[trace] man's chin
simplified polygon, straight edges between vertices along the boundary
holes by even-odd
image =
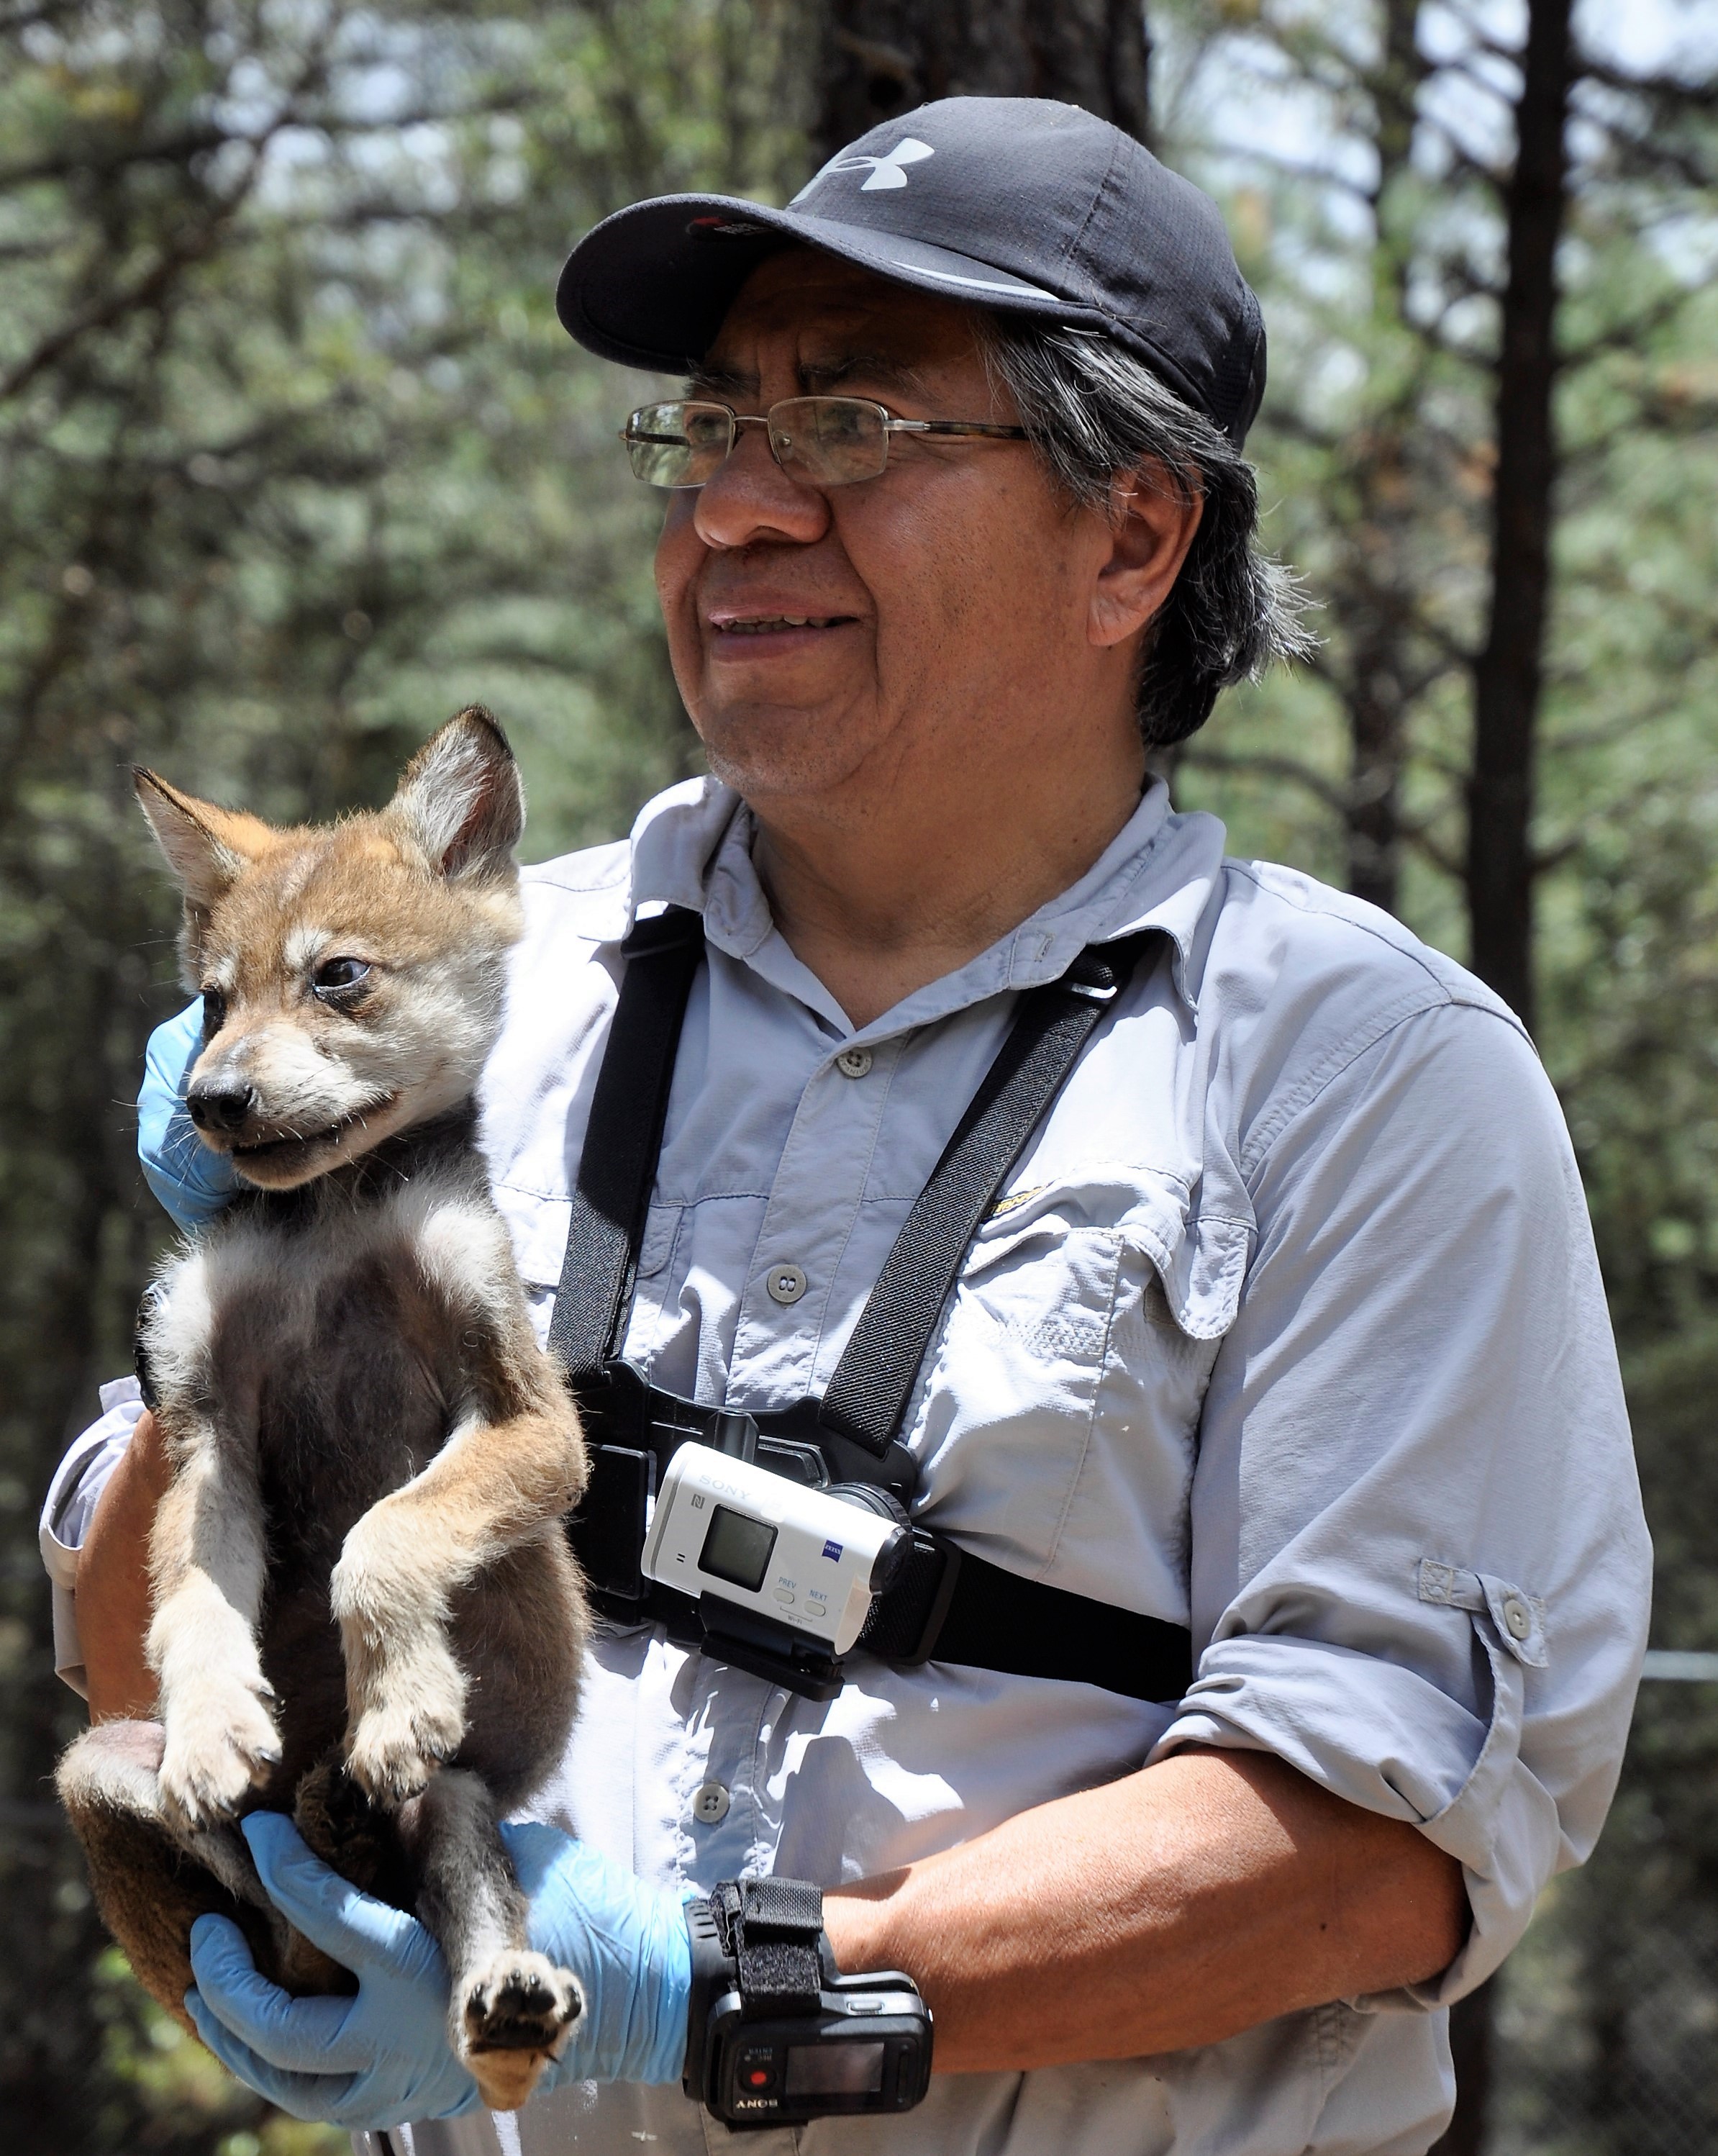
[[[698,725],[710,770],[716,778],[751,802],[811,798],[838,789],[859,769],[870,745],[866,733],[854,724],[850,709],[815,706],[795,708],[774,705],[700,718]]]

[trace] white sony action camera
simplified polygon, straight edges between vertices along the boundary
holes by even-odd
[[[813,1489],[701,1444],[686,1443],[674,1454],[658,1493],[640,1563],[647,1578],[696,1598],[706,1596],[816,1638],[838,1658],[854,1645],[864,1627],[874,1595],[885,1589],[906,1552],[909,1535],[896,1511],[874,1510],[881,1493],[854,1485],[849,1493]]]

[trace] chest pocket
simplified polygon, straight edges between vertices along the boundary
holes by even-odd
[[[924,1464],[924,1517],[1010,1569],[1121,1605],[1184,1622],[1186,1516],[1200,1405],[1222,1335],[1232,1322],[1247,1249],[1240,1224],[1200,1221],[1180,1180],[1129,1168],[1010,1194],[987,1217],[969,1252],[921,1385],[911,1440]]]
[[[1116,1282],[1124,1240],[1118,1229],[1089,1224],[1069,1205],[1052,1205],[1028,1221],[1008,1214],[988,1220],[976,1240],[956,1284],[956,1302],[968,1315],[987,1321],[1031,1367],[1078,1389],[1101,1364],[1113,1318]]]
[[[567,1201],[496,1184],[493,1193],[512,1240],[515,1259],[540,1340],[546,1341],[565,1253],[568,1227]],[[664,1295],[673,1276],[673,1259],[680,1237],[684,1209],[677,1204],[651,1203],[641,1244],[628,1338],[628,1351],[643,1364],[657,1343]]]

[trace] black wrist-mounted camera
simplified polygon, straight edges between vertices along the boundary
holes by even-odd
[[[915,2106],[926,2092],[931,2063],[932,2016],[910,1978],[896,1971],[844,1976],[837,1971],[823,1932],[821,1890],[806,1882],[774,1878],[748,1878],[718,1885],[709,1900],[687,1907],[693,1959],[685,2092],[733,2129],[778,2126],[826,2116],[898,2112]]]

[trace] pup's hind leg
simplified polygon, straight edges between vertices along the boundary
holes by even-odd
[[[229,1825],[189,1834],[168,1825],[158,1779],[165,1740],[159,1723],[116,1721],[92,1727],[68,1749],[55,1772],[58,1791],[84,1851],[98,1911],[146,1991],[187,2030],[192,2029],[182,2002],[193,1982],[187,1949],[191,1927],[200,1914],[220,1912],[239,1920],[260,1960],[279,1948],[285,1924],[267,1901],[238,1830]]]
[[[527,1945],[527,1906],[500,1840],[494,1802],[482,1779],[467,1771],[443,1768],[399,1814],[400,1831],[418,1866],[422,1882],[418,1913],[442,1947],[451,1972],[450,2042],[475,2077],[485,2103],[495,2110],[515,2110],[526,2102],[550,2058],[558,2055],[584,2003],[577,1979]]]

